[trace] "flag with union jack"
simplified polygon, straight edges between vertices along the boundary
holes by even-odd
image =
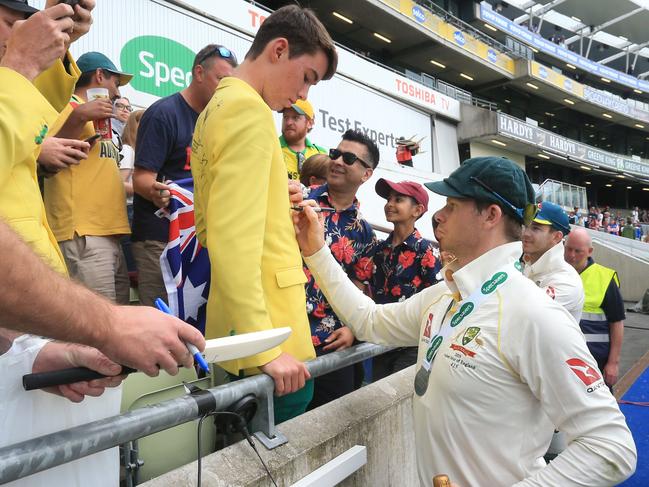
[[[207,249],[202,247],[198,241],[195,227],[193,193],[193,178],[188,178],[171,182],[171,198],[168,207],[157,212],[158,217],[169,219],[169,241],[161,255],[160,260],[163,277],[168,296],[170,310],[179,318],[194,326],[205,335],[206,306],[210,283],[210,266]]]

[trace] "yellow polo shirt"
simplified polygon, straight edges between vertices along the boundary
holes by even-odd
[[[112,140],[99,139],[93,146],[86,160],[61,171],[53,177],[45,179],[45,204],[47,219],[58,242],[72,239],[75,234],[79,235],[106,236],[131,234],[127,218],[125,193],[118,166],[119,153]],[[61,126],[76,106],[83,103],[83,100],[73,95],[72,99],[62,112],[56,125]],[[96,133],[92,122],[87,122],[78,139],[83,140]]]

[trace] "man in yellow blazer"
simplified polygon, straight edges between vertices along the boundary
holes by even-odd
[[[199,241],[208,248],[211,264],[211,285],[207,308],[206,338],[212,338],[288,326],[293,330],[288,340],[280,346],[254,356],[221,364],[234,378],[264,372],[274,378],[277,398],[275,402],[275,421],[280,422],[302,413],[311,400],[313,387],[308,371],[302,362],[315,357],[306,312],[304,285],[306,281],[290,215],[286,170],[271,111],[280,111],[306,96],[311,85],[333,76],[338,61],[335,47],[327,31],[311,11],[293,5],[281,8],[268,17],[261,26],[245,59],[232,76],[222,80],[209,104],[199,117],[194,133],[191,166],[194,179],[196,224]]]

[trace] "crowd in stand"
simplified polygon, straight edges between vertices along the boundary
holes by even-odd
[[[443,181],[425,184],[428,189],[447,197],[447,204],[433,216],[439,242],[446,251],[443,270],[439,245],[420,236],[415,223],[428,212],[429,194],[418,182],[377,179],[374,191],[385,200],[385,217],[394,230],[382,241],[363,217],[357,191],[372,177],[379,162],[379,148],[363,131],[347,130],[336,147],[324,149],[306,137],[313,127],[314,110],[307,98],[309,87],[334,76],[337,65],[336,45],[312,12],[294,5],[281,8],[266,19],[241,65],[230,48],[210,43],[195,55],[190,86],[137,112],[119,90],[132,79],[101,52],[87,52],[74,61],[67,50],[70,42],[89,30],[94,0],[83,0],[75,6],[53,4],[38,13],[21,0],[0,0],[0,15],[14,22],[35,15],[6,34],[7,48],[0,73],[6,95],[0,92],[1,139],[6,169],[4,198],[13,190],[21,205],[2,207],[1,235],[20,253],[23,266],[17,274],[9,256],[4,263],[9,289],[1,304],[11,329],[85,343],[99,349],[61,349],[38,337],[0,329],[0,367],[16,396],[0,418],[7,443],[16,442],[46,432],[33,427],[31,414],[12,425],[13,413],[26,404],[47,411],[48,400],[26,395],[17,384],[22,373],[83,365],[101,371],[108,378],[56,390],[75,401],[119,385],[122,363],[156,376],[159,367],[176,374],[179,364],[192,365],[185,341],[204,348],[203,336],[188,325],[143,306],[115,306],[131,303],[129,271],[137,286],[140,304],[151,306],[157,298],[168,299],[159,260],[170,239],[170,222],[162,217],[170,203],[173,182],[193,178],[197,239],[209,251],[212,280],[207,306],[207,339],[290,325],[293,333],[283,346],[221,364],[231,382],[264,372],[275,381],[274,419],[279,423],[351,392],[363,383],[363,369],[354,365],[312,380],[304,361],[354,345],[358,337],[399,347],[374,361],[374,381],[419,362],[415,388],[417,448],[422,485],[430,480],[432,470],[448,469],[467,486],[505,474],[509,484],[535,475],[538,484],[553,485],[560,479],[585,475],[576,465],[586,459],[591,477],[618,480],[634,470],[635,450],[623,418],[606,387],[618,380],[605,355],[599,376],[577,323],[545,288],[522,274],[520,241],[523,224],[538,231],[554,248],[570,230],[560,209],[537,219],[532,184],[521,169],[504,157],[471,158]],[[539,464],[554,426],[598,448],[568,446],[564,464]],[[475,429],[456,423],[455,412],[467,407],[475,392],[484,408],[469,415]],[[58,41],[48,46],[23,47],[34,32],[50,32]],[[516,404],[514,425],[502,421],[501,393]],[[119,394],[101,412],[88,405],[88,420],[117,413]],[[586,247],[574,244],[583,270],[596,271]],[[447,337],[461,359],[434,358]],[[459,454],[471,444],[484,464],[469,465]],[[593,376],[586,379],[562,363],[576,358]],[[490,428],[508,436],[501,449],[490,446]],[[537,251],[525,265],[544,271],[543,251]],[[458,426],[458,446],[445,440],[449,424]],[[282,135],[277,137],[271,110],[282,112]],[[610,231],[614,222],[605,210],[598,221]],[[59,404],[62,416],[79,416],[79,410]],[[477,368],[468,361],[477,354],[486,361]],[[586,392],[583,386],[596,381],[603,389]],[[497,332],[498,353],[487,349]],[[47,426],[64,428],[66,417]],[[486,472],[495,463],[506,473]],[[609,455],[619,459],[611,474]],[[43,326],[51,320],[66,331]],[[570,404],[559,404],[559,395],[570,397]],[[448,407],[428,413],[443,400]],[[42,177],[42,201],[35,175]],[[537,341],[539,329],[552,331]],[[53,356],[43,364],[43,350]],[[635,220],[648,217],[636,211]],[[555,354],[559,365],[549,366]]]
[[[615,211],[607,206],[600,208],[597,206],[591,206],[586,214],[576,207],[569,213],[570,223],[614,235],[645,242],[647,241],[647,230],[643,229],[643,225],[649,225],[649,210],[645,209],[641,210],[636,206],[626,216],[622,216],[621,211]]]

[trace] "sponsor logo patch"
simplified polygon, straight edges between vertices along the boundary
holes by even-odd
[[[601,376],[599,372],[584,361],[578,358],[573,358],[566,360],[566,363],[575,374],[586,386],[590,386],[597,381],[601,380]]]

